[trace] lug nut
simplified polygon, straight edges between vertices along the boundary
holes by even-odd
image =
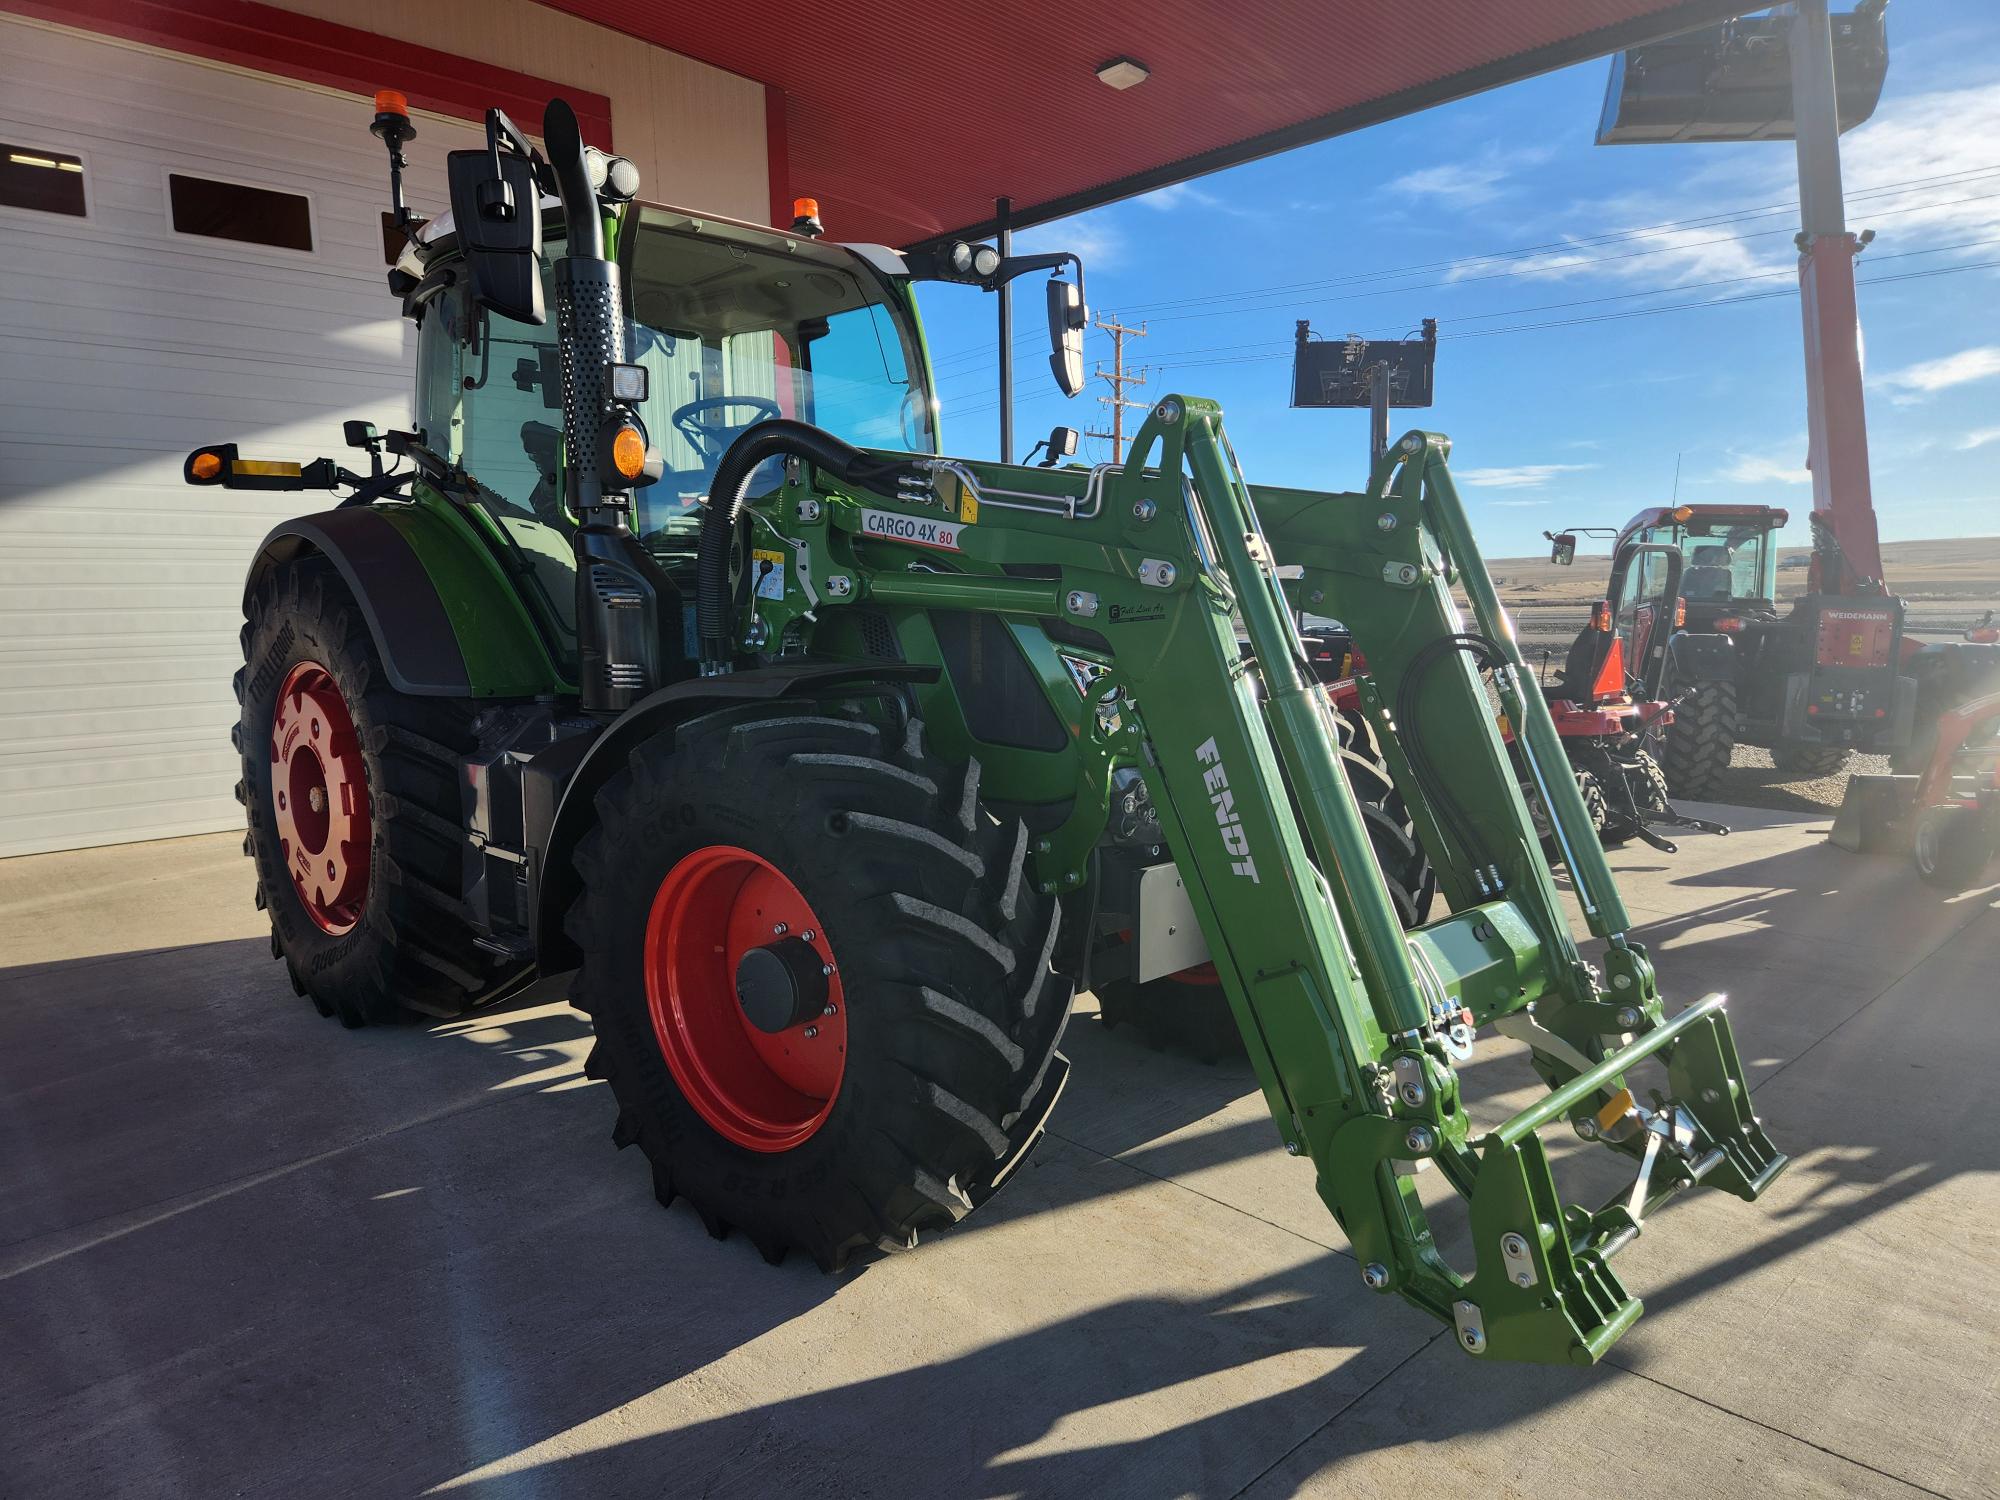
[[[811,1039],[816,1038],[819,1033],[817,1026],[809,1025],[805,1029],[804,1034],[807,1039]]]
[[[1411,1152],[1418,1155],[1427,1155],[1436,1147],[1436,1134],[1429,1126],[1420,1124],[1412,1127],[1406,1134],[1406,1145]]]
[[[1380,1290],[1387,1286],[1389,1279],[1389,1273],[1386,1267],[1379,1263],[1369,1263],[1362,1268],[1362,1277],[1364,1284],[1371,1289]]]
[[[1154,519],[1158,511],[1157,503],[1149,498],[1143,498],[1134,503],[1132,511],[1135,520],[1142,522],[1149,522]]]
[[[1386,512],[1378,516],[1377,523],[1378,529],[1386,533],[1395,530],[1398,524],[1398,520],[1394,513]]]
[[[783,936],[789,931],[788,924],[781,922],[773,924],[772,931],[775,936]]]

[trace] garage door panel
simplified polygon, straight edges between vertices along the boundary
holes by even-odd
[[[283,458],[346,457],[339,426],[348,417],[407,426],[413,339],[385,286],[380,216],[388,201],[385,151],[367,132],[369,101],[0,17],[0,136],[82,157],[89,214],[84,220],[0,210],[0,850],[0,855],[225,828],[240,821],[230,740],[243,572],[259,540],[282,518],[331,503],[324,495],[230,493],[181,483],[184,454],[201,442],[238,442],[246,453]],[[166,195],[169,171],[304,195],[310,201],[313,249],[306,253],[174,233]],[[442,151],[481,139],[465,125],[421,116],[409,197],[424,212],[444,205]]]

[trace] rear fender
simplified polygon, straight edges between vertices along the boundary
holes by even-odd
[[[336,569],[359,607],[393,688],[407,695],[475,698],[532,696],[569,691],[540,633],[491,553],[463,520],[418,503],[390,506],[351,506],[283,521],[263,539],[248,571],[244,597],[245,615],[257,590],[274,569],[303,557],[322,557]]]

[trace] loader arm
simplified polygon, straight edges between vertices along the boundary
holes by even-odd
[[[1640,1312],[1607,1263],[1666,1197],[1699,1181],[1754,1199],[1785,1165],[1756,1122],[1720,995],[1667,1016],[1556,739],[1475,548],[1448,470],[1445,438],[1412,432],[1379,460],[1364,497],[1267,492],[1277,537],[1267,536],[1212,402],[1172,395],[1153,408],[1125,464],[1086,472],[912,458],[930,493],[847,495],[797,464],[785,489],[752,510],[752,546],[784,548],[785,582],[739,609],[744,641],[838,637],[838,612],[856,602],[900,616],[967,610],[1015,621],[1054,621],[1100,639],[1073,732],[1077,793],[1067,815],[1036,841],[1030,871],[1044,891],[1080,891],[1105,833],[1111,780],[1120,767],[1139,768],[1286,1150],[1312,1160],[1320,1194],[1349,1236],[1367,1281],[1454,1325],[1461,1348],[1483,1358],[1592,1363]],[[1273,554],[1280,539],[1316,609],[1348,622],[1370,663],[1364,693],[1454,912],[1413,934],[1402,932],[1338,758],[1330,701],[1312,679]],[[1490,1130],[1474,1127],[1457,1073],[1484,1026],[1527,1042],[1548,1095]],[[1602,976],[1579,956],[1494,719],[1488,675],[1536,779],[1590,928],[1609,942]],[[1538,1131],[1565,1122],[1630,1160],[1630,1183],[1599,1207],[1564,1204]],[[1427,1164],[1469,1202],[1473,1261],[1461,1272],[1437,1246],[1416,1182]],[[1665,1066],[1664,1086],[1639,1104],[1625,1075],[1647,1060]],[[1473,607],[1468,631],[1448,591],[1455,576]]]

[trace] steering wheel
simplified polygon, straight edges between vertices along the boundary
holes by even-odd
[[[680,406],[671,414],[671,422],[698,450],[711,460],[719,459],[739,432],[759,421],[780,416],[782,409],[775,400],[759,396],[718,396],[700,399]],[[741,424],[702,421],[704,414],[722,411],[732,407],[752,408],[756,414]]]

